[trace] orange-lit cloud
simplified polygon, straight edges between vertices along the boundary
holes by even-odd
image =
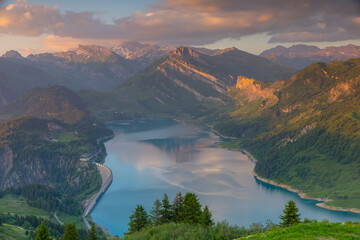
[[[265,33],[272,36],[270,42],[332,41],[355,39],[360,39],[358,0],[306,0],[300,1],[294,0],[160,0],[157,4],[151,5],[148,12],[136,12],[129,17],[114,19],[112,23],[107,23],[96,17],[96,12],[62,12],[55,6],[46,6],[33,4],[22,1],[1,8],[0,23],[0,34],[6,34],[28,36],[50,35],[42,41],[53,49],[63,49],[81,42],[98,39],[104,41],[116,39],[123,39],[178,44],[206,44],[215,42],[222,39],[229,38],[238,39],[245,36],[261,33]]]
[[[109,47],[114,45],[118,43],[120,41],[117,39],[110,39],[106,40],[98,39],[80,39],[69,37],[61,37],[53,35],[48,35],[41,40],[42,43],[46,48],[47,49],[51,51],[65,51],[78,47],[79,43],[81,45],[93,45],[91,44],[107,46]]]

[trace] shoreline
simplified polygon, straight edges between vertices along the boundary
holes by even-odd
[[[206,124],[207,128],[208,126],[210,130],[211,131],[217,135],[218,136],[222,138],[227,139],[236,140],[236,138],[228,136],[226,136],[220,133],[216,130],[214,128],[212,125]]]
[[[112,182],[113,178],[112,170],[103,164],[105,163],[105,159],[107,155],[106,148],[105,149],[105,154],[101,162],[102,163],[93,162],[96,166],[97,167],[102,180],[102,183],[100,189],[92,196],[88,199],[84,200],[85,202],[84,211],[82,215],[83,219],[84,222],[87,228],[90,229],[90,225],[86,218],[87,214],[91,216],[91,212],[94,207],[96,206],[97,202],[97,201],[106,191],[110,186]],[[102,152],[102,150],[100,146],[100,142],[114,138],[115,134],[110,134],[112,135],[102,137],[102,138],[97,139],[97,144],[99,148],[99,151],[95,154],[95,158],[97,157],[100,152]],[[93,220],[92,222],[96,224]],[[107,234],[107,231],[103,231],[106,232]]]
[[[360,214],[360,210],[355,208],[348,208],[338,207],[326,205],[326,203],[332,201],[331,199],[323,198],[315,198],[307,196],[305,193],[297,189],[295,189],[288,185],[284,184],[280,184],[272,180],[261,177],[253,170],[251,173],[256,179],[262,182],[275,186],[282,188],[294,193],[298,194],[301,199],[307,199],[311,200],[320,201],[320,203],[316,203],[315,205],[322,208],[334,211],[338,211],[349,212]],[[234,150],[229,149],[232,151],[241,151],[251,162],[257,163],[257,160],[251,153],[244,149]],[[227,139],[236,140],[236,138],[227,136],[221,134],[213,128],[213,126],[206,124],[210,131],[222,138]],[[101,140],[114,138],[114,134],[98,139],[98,145]],[[133,122],[130,120],[124,121],[118,120],[120,121],[109,121],[105,123],[128,122]],[[94,222],[97,225],[101,227],[106,234],[112,235],[108,233],[106,228]],[[177,119],[171,119],[180,123],[189,124],[185,122]],[[105,161],[105,156],[100,164],[105,167],[107,166],[102,165]],[[104,193],[111,184],[111,181],[101,195]],[[224,148],[220,144],[219,147]],[[84,216],[84,221],[87,221]],[[100,189],[97,193],[98,193],[102,190]],[[93,207],[96,205],[96,200],[95,203]],[[88,214],[91,216],[90,211]],[[112,169],[108,168],[110,171]],[[85,213],[87,206],[84,212]],[[105,150],[106,153],[106,147]]]
[[[326,205],[327,201],[328,202],[334,201],[332,199],[324,198],[318,198],[307,196],[307,194],[298,189],[296,189],[290,186],[285,184],[281,184],[269,179],[264,178],[259,176],[254,170],[251,173],[256,179],[264,183],[265,183],[278,187],[282,188],[294,193],[298,194],[298,195],[301,199],[305,199],[319,201],[319,203],[314,204],[318,207],[334,211],[350,212],[353,213],[360,214],[360,209],[354,208],[349,208],[333,206]],[[258,161],[257,160],[251,153],[244,149],[234,150],[235,149],[230,149],[228,150],[235,151],[240,151],[247,156],[250,161],[255,163],[255,165]],[[208,124],[207,125],[211,131],[222,138],[235,140],[236,138],[224,136],[217,131],[212,128],[214,127]],[[221,144],[218,146],[222,148]]]
[[[327,201],[328,202],[334,201],[332,199],[324,198],[318,198],[307,196],[307,194],[298,189],[296,189],[288,185],[278,183],[272,180],[261,177],[253,170],[252,175],[258,180],[264,183],[265,183],[278,187],[282,188],[294,193],[298,194],[298,195],[301,199],[305,199],[318,201],[321,203],[316,203],[315,206],[334,211],[350,212],[358,214],[360,214],[360,209],[339,207],[326,205]],[[241,151],[252,161],[256,163],[257,161],[249,152],[243,149],[239,150]]]

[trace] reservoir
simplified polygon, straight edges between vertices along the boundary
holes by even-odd
[[[360,214],[327,210],[316,206],[317,201],[301,199],[298,195],[283,189],[259,182],[253,177],[252,172],[254,165],[242,152],[232,151],[220,148],[217,144],[223,140],[208,129],[210,128],[188,125],[166,119],[112,123],[107,126],[114,131],[115,137],[105,143],[108,155],[104,163],[113,171],[113,182],[91,213],[94,221],[107,229],[110,234],[122,236],[128,228],[129,217],[137,204],[142,204],[148,213],[156,199],[161,200],[166,192],[171,202],[177,192],[192,192],[197,194],[202,205],[208,205],[216,221],[227,220],[230,224],[249,227],[251,223],[258,222],[265,224],[267,219],[277,223],[286,202],[294,199],[301,214],[301,218],[307,217],[320,220],[327,219],[334,222],[347,221],[360,221]]]

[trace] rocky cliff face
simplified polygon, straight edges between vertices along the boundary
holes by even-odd
[[[118,45],[112,47],[110,50],[127,59],[132,60],[145,67],[162,58],[166,57],[176,47],[172,46],[160,47],[156,45],[148,44],[142,44],[138,42],[135,41],[131,42],[125,42]]]

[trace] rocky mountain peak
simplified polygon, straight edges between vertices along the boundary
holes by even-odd
[[[14,50],[9,50],[11,51],[8,51],[4,54],[1,56],[4,58],[12,58],[19,59],[23,59],[23,56],[18,52]]]
[[[237,48],[233,47],[229,48],[228,48],[216,51],[213,55],[213,56],[220,55],[231,52],[239,51]]]
[[[187,46],[182,46],[177,48],[169,55],[174,56],[172,55],[178,56],[182,56],[195,58],[199,58],[199,53],[194,50],[191,48]]]
[[[105,47],[93,45],[79,45],[79,46],[75,51],[76,55],[84,55],[97,57],[106,56],[110,56],[114,54],[114,53],[107,48]]]

